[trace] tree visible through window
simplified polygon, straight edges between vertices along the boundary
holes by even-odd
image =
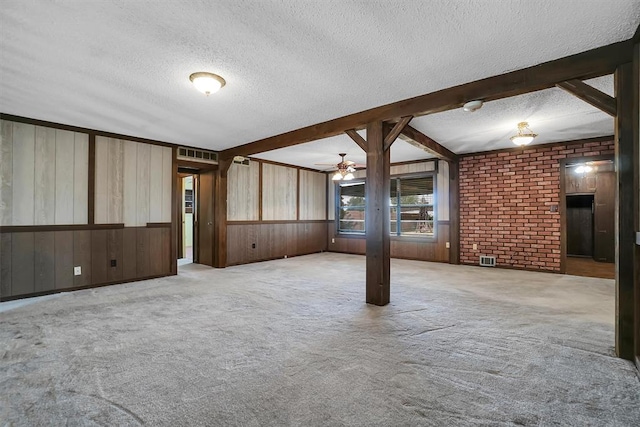
[[[365,233],[365,183],[361,181],[356,183],[352,181],[347,183],[341,183],[338,188],[340,192],[339,195],[339,205],[338,214],[339,212],[338,229],[339,232],[354,233]]]
[[[434,236],[435,210],[433,184],[434,184],[433,175],[416,177],[398,178],[391,178],[390,200],[391,218],[390,230],[392,235],[405,236]]]
[[[393,236],[434,237],[435,221],[434,177],[431,173],[427,175],[391,178],[390,185],[390,231]],[[364,233],[366,229],[365,216],[366,199],[365,194],[365,183],[361,181],[340,182],[337,188],[338,194],[338,233]]]

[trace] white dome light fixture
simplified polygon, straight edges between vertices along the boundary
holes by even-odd
[[[518,130],[517,134],[509,138],[516,145],[525,146],[531,143],[538,135],[534,133],[529,127],[528,122],[521,122],[517,124]]]
[[[483,101],[479,100],[474,100],[468,102],[463,105],[463,111],[468,112],[474,112],[479,109],[483,106]]]
[[[221,89],[227,82],[219,75],[207,72],[197,72],[190,75],[189,78],[196,88],[198,90],[208,96],[212,93],[214,93]]]

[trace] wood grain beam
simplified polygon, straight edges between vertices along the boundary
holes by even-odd
[[[402,135],[410,139],[409,143],[415,142],[417,146],[429,152],[439,158],[451,162],[457,162],[459,157],[458,155],[448,149],[411,126],[407,125],[402,131]]]
[[[223,159],[238,155],[248,156],[258,153],[300,144],[341,134],[346,130],[361,128],[374,121],[388,121],[411,115],[420,116],[449,110],[460,107],[469,100],[479,99],[485,102],[510,97],[553,87],[556,83],[576,79],[583,80],[613,73],[618,65],[632,61],[632,40],[627,40],[534,66],[456,86],[363,111],[259,140],[221,151],[219,156]]]
[[[358,134],[355,129],[350,129],[345,131],[345,132],[363,151],[367,152],[367,141]]]
[[[562,89],[593,106],[615,118],[617,110],[616,99],[605,93],[579,80],[570,80],[562,82],[556,84],[557,87]]]
[[[387,151],[403,130],[408,124],[412,120],[413,116],[408,116],[400,118],[402,119],[395,124],[388,134],[385,135],[384,142],[384,151]]]

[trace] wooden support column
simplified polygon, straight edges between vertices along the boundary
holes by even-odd
[[[366,200],[366,303],[382,306],[388,304],[390,300],[390,211],[388,202],[390,187],[390,151],[384,149],[385,144],[382,120],[367,124],[367,157]]]
[[[617,173],[616,210],[616,352],[619,357],[630,360],[634,360],[635,346],[634,340],[635,308],[634,282],[635,276],[635,226],[634,203],[638,195],[634,193],[634,187],[638,187],[634,182],[634,164],[637,153],[635,146],[633,127],[633,68],[631,62],[618,67],[615,73],[615,88],[617,103],[617,114],[615,122],[615,156]]]
[[[232,163],[232,158],[228,159],[220,159],[214,185],[214,240],[215,244],[214,259],[213,266],[217,268],[225,268],[227,265],[227,196],[228,190],[227,181],[228,171]]]

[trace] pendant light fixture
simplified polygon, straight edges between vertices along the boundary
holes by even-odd
[[[521,122],[517,124],[518,130],[517,134],[511,137],[510,139],[515,145],[524,146],[530,144],[538,135],[534,133],[529,127],[528,122]]]
[[[227,82],[219,75],[207,72],[197,72],[190,75],[189,78],[196,88],[198,90],[208,96],[209,94],[214,93],[221,89]]]

